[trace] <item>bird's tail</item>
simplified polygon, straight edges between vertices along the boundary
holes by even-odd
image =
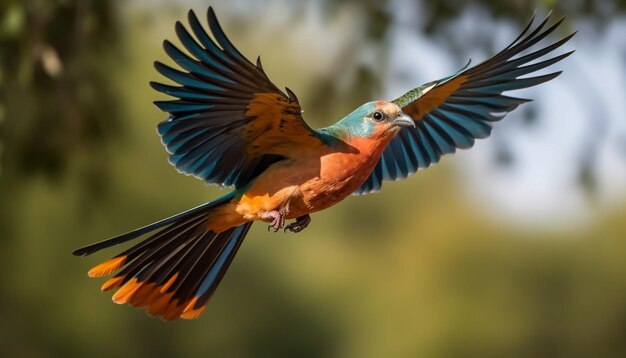
[[[226,203],[233,197],[235,193],[230,193],[216,200],[125,234],[78,249],[73,254],[79,256],[85,256],[102,249],[134,239],[144,234],[160,230],[149,237],[114,257],[92,268],[87,274],[91,277],[99,277],[108,275],[118,270],[120,271],[102,285],[102,291],[117,289],[112,298],[118,304],[128,303],[136,307],[147,307],[148,313],[169,320],[178,318],[195,319],[203,312],[208,300],[220,282],[252,224],[252,221],[216,234],[207,228],[206,219],[209,212]]]

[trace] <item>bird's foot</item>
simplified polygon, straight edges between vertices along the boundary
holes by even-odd
[[[284,228],[284,233],[288,230],[292,232],[297,233],[303,230],[309,225],[311,221],[311,217],[307,214],[308,215],[301,216],[296,219],[296,221],[288,225]]]
[[[276,232],[285,226],[286,216],[290,213],[285,210],[273,210],[265,213],[261,216],[261,219],[266,220],[272,220],[268,228],[269,232],[272,228]]]

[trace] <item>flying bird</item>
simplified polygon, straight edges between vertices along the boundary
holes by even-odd
[[[102,291],[117,290],[111,299],[117,303],[147,308],[149,314],[168,320],[179,318],[195,319],[203,312],[254,221],[265,221],[269,229],[299,232],[311,224],[310,214],[328,208],[351,195],[362,195],[380,190],[384,180],[398,180],[438,162],[443,155],[471,147],[476,139],[489,137],[494,122],[530,99],[507,96],[503,92],[535,86],[559,76],[560,72],[522,77],[545,68],[569,56],[573,51],[535,62],[566,43],[575,33],[544,47],[527,51],[554,31],[562,23],[563,18],[548,26],[550,15],[533,28],[534,17],[516,39],[502,51],[474,67],[463,69],[451,76],[422,85],[391,101],[381,100],[365,103],[329,127],[314,130],[304,121],[300,104],[295,94],[287,88],[283,91],[272,83],[264,71],[259,57],[254,64],[241,54],[224,33],[213,10],[208,8],[208,33],[192,10],[188,14],[188,28],[177,21],[175,30],[185,52],[166,40],[162,46],[178,68],[155,61],[156,70],[175,84],[149,83],[154,89],[175,99],[153,102],[169,116],[156,127],[173,165],[181,173],[194,176],[210,184],[233,187],[231,192],[210,202],[127,233],[75,250],[74,255],[82,256],[150,234],[147,238],[112,258],[92,268],[88,273],[91,278],[112,275],[101,287]]]

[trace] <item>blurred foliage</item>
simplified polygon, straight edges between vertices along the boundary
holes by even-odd
[[[0,141],[3,153],[0,165],[2,176],[44,174],[50,177],[58,177],[65,169],[68,157],[78,152],[98,150],[98,145],[119,126],[118,99],[111,87],[106,60],[112,58],[119,62],[118,37],[113,2],[96,0],[53,1],[45,0],[9,0],[0,3],[0,105],[2,109],[0,121]],[[98,171],[97,175],[90,175],[90,182],[105,173],[94,164],[88,171]]]
[[[512,1],[482,0],[463,1],[459,0],[424,0],[428,13],[429,21],[425,29],[428,33],[441,26],[445,26],[445,20],[452,20],[460,15],[470,6],[478,6],[486,9],[496,18],[507,18],[522,24],[526,23],[530,14],[536,9],[548,9],[560,14],[566,14],[573,17],[586,17],[595,19],[599,25],[604,25],[618,13],[626,11],[626,0],[585,0],[573,1],[551,0],[516,0]]]
[[[445,162],[405,181],[386,186],[384,194],[352,199],[314,217],[310,228],[297,236],[267,233],[264,226],[256,224],[205,314],[199,320],[163,323],[138,310],[114,305],[84,273],[89,266],[112,252],[80,260],[69,255],[74,248],[178,212],[220,193],[171,169],[153,128],[163,115],[149,103],[157,97],[145,84],[157,76],[150,63],[165,56],[159,46],[164,36],[173,37],[173,21],[185,15],[169,13],[170,7],[151,9],[169,14],[153,17],[114,0],[8,1],[0,2],[0,266],[0,357],[210,356],[227,357],[472,357],[621,357],[626,355],[626,313],[625,206],[587,226],[578,223],[566,233],[527,231],[511,227],[484,214],[481,204],[465,199],[453,168]],[[325,16],[330,17],[342,6],[353,6],[366,25],[364,42],[350,42],[325,78],[305,78],[313,83],[308,91],[297,91],[318,122],[345,113],[380,90],[380,72],[359,60],[359,46],[374,45],[382,48],[391,17],[386,1],[325,1]],[[605,9],[624,9],[624,1],[582,1],[574,2],[474,1],[496,16],[524,23],[537,4],[576,16],[610,20],[616,13]],[[446,24],[468,8],[457,0],[423,1],[428,21],[420,31],[444,32]],[[352,89],[343,94],[336,78],[347,72],[356,73],[344,87]],[[291,59],[282,52],[274,64],[266,59],[265,67],[279,68]],[[268,70],[273,76],[288,78],[302,74]],[[505,151],[501,163],[511,165],[515,161]],[[583,179],[594,181],[591,169]],[[383,50],[377,63],[386,63]]]
[[[65,198],[58,199],[67,203],[66,211],[77,205],[83,210],[93,209],[92,204],[103,192],[107,178],[107,157],[103,147],[119,129],[120,119],[119,105],[120,99],[113,89],[110,77],[108,61],[114,59],[118,64],[122,61],[120,57],[117,18],[113,1],[101,0],[5,0],[0,2],[0,248],[2,259],[9,257],[15,247],[20,245],[20,228],[31,223],[21,220],[23,204],[28,198],[38,178],[43,177],[60,185],[70,173],[75,173],[79,179],[73,186],[81,193],[72,204]],[[0,294],[0,302],[10,302],[17,297],[4,290]],[[0,277],[4,283],[11,283],[14,277],[3,270]],[[22,320],[31,321],[34,325],[36,320],[24,316],[7,319],[13,323]],[[0,309],[1,316],[12,317],[12,309],[5,306]],[[4,337],[16,337],[12,333],[2,332]],[[74,162],[74,172],[70,167],[69,162]],[[25,260],[34,263],[27,254]],[[12,326],[3,326],[4,331]]]

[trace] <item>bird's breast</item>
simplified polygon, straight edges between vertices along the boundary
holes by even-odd
[[[347,153],[339,152],[329,154],[320,158],[321,166],[320,175],[304,182],[300,186],[303,202],[313,211],[317,211],[325,209],[339,202],[348,196],[361,186],[368,177],[377,161],[368,153]]]
[[[351,150],[340,151],[326,150],[318,155],[305,158],[289,159],[283,160],[274,164],[258,177],[238,201],[237,212],[248,220],[254,220],[259,218],[263,212],[274,210],[285,210],[289,212],[287,218],[291,219],[330,207],[348,196],[361,186],[369,176],[379,159],[384,147],[380,142],[364,140],[350,142]]]

